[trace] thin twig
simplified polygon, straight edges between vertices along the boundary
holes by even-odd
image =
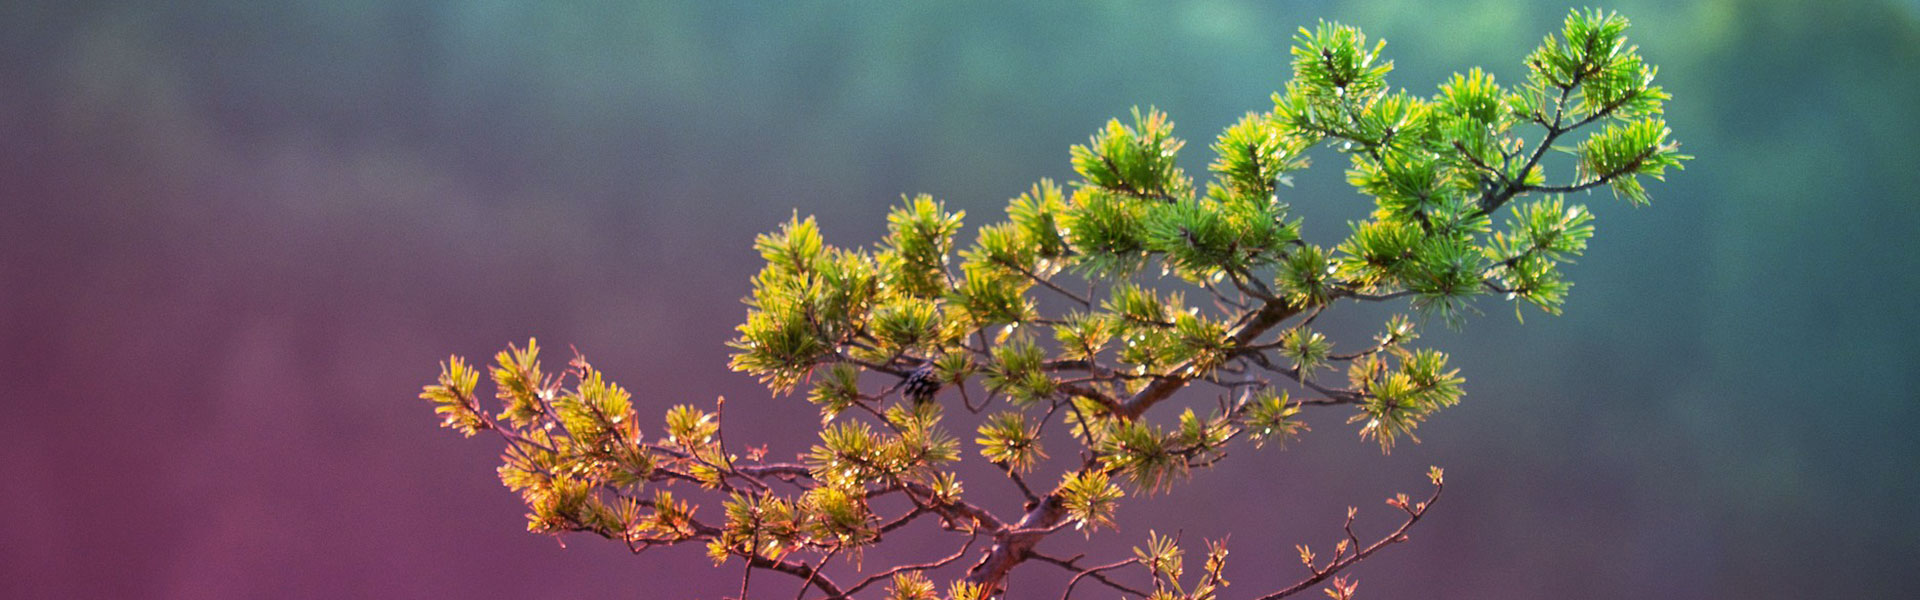
[[[1255,600],[1277,600],[1306,589],[1320,582],[1342,570],[1359,562],[1390,545],[1408,540],[1407,532],[1439,498],[1443,490],[1443,483],[1436,482],[1431,496],[1425,501],[1411,508],[1403,508],[1409,518],[1391,533],[1369,546],[1343,559],[1335,560],[1323,570],[1308,565],[1313,575],[1277,592],[1260,597]]]
[[[818,567],[812,568],[807,577],[803,582],[796,596],[796,600],[803,600],[806,592],[814,581],[820,571],[842,548],[836,545],[823,557]],[[803,561],[801,566],[805,566]]]
[[[1064,560],[1035,552],[1030,556],[1034,559],[1059,566],[1075,573],[1061,596],[1061,600],[1068,600],[1075,586],[1082,577],[1089,577],[1119,591],[1145,598],[1149,593],[1115,582],[1101,573],[1140,562],[1137,558],[1131,558],[1117,562],[1083,569],[1075,564],[1078,560],[1079,556]]]
[[[906,571],[921,571],[935,569],[946,566],[964,556],[978,538],[977,530],[958,551],[951,555],[933,562],[916,564],[902,565],[868,577],[864,579],[835,598],[848,597],[881,580]]]

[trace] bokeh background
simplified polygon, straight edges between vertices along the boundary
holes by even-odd
[[[1066,147],[1135,104],[1169,110],[1189,140],[1188,171],[1203,171],[1207,140],[1282,84],[1292,30],[1329,17],[1388,39],[1397,84],[1426,94],[1446,74],[1483,64],[1505,82],[1571,5],[1484,0],[1018,3],[305,2],[10,2],[0,5],[0,515],[0,595],[11,598],[716,597],[735,591],[737,571],[712,569],[696,547],[631,557],[611,542],[524,534],[520,505],[493,477],[497,443],[442,431],[417,392],[449,352],[479,358],[533,335],[558,352],[572,345],[636,391],[643,413],[730,396],[729,438],[769,442],[776,457],[806,449],[815,413],[725,369],[726,348],[757,262],[749,241],[797,211],[820,216],[831,242],[865,246],[880,237],[883,210],[903,193],[930,192],[982,222],[1038,177],[1068,178]],[[1346,505],[1361,506],[1361,532],[1374,536],[1392,526],[1382,496],[1423,489],[1426,464],[1447,466],[1450,493],[1413,538],[1357,568],[1364,598],[1919,598],[1920,497],[1920,318],[1913,307],[1920,277],[1920,1],[1619,0],[1637,42],[1673,96],[1668,118],[1694,160],[1639,210],[1596,192],[1600,234],[1572,276],[1579,284],[1562,318],[1533,315],[1522,326],[1498,303],[1460,332],[1429,335],[1469,376],[1469,399],[1421,430],[1426,443],[1381,456],[1333,411],[1314,414],[1315,431],[1285,451],[1242,452],[1177,492],[1124,504],[1125,531],[1092,539],[1057,535],[1045,549],[1116,559],[1152,529],[1197,539],[1231,534],[1230,597],[1253,597],[1301,577],[1292,544],[1331,545]],[[1325,154],[1289,195],[1317,241],[1333,240],[1365,202],[1340,182],[1340,162]],[[1055,597],[1062,573],[1034,564],[1015,572],[1020,596]],[[990,503],[1012,499],[1003,481],[977,477],[968,487]],[[763,574],[754,595],[793,593],[794,581]],[[897,556],[932,557],[939,548],[905,545]]]

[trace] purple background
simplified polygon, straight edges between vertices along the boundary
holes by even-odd
[[[667,406],[730,397],[729,439],[770,443],[776,457],[806,449],[816,414],[796,398],[775,399],[724,363],[756,260],[749,241],[793,213],[819,215],[832,243],[871,244],[899,193],[931,192],[983,223],[1036,178],[1067,178],[1066,147],[1134,104],[1160,106],[1181,123],[1189,172],[1203,170],[1208,139],[1282,83],[1290,31],[1326,16],[1390,39],[1396,82],[1422,93],[1448,72],[1485,64],[1505,82],[1567,7],[1474,1],[1206,3],[1151,9],[1111,3],[1065,8],[847,6],[739,9],[699,5],[344,2],[307,5],[232,1],[156,6],[12,3],[0,8],[0,483],[0,596],[25,598],[482,597],[720,597],[738,585],[735,568],[713,569],[696,547],[632,557],[604,540],[526,535],[518,501],[494,480],[496,444],[441,431],[417,392],[449,352],[483,361],[508,342],[538,336],[554,364],[571,344],[635,392],[647,425]],[[1641,211],[1594,193],[1600,229],[1565,317],[1515,321],[1496,303],[1461,333],[1431,333],[1468,376],[1468,400],[1421,431],[1426,443],[1380,457],[1335,411],[1313,414],[1314,431],[1287,451],[1243,451],[1169,495],[1127,499],[1119,534],[1055,536],[1046,549],[1111,561],[1153,529],[1212,539],[1231,532],[1230,597],[1252,597],[1300,578],[1292,544],[1330,545],[1346,505],[1360,505],[1363,535],[1391,528],[1387,494],[1422,491],[1427,464],[1447,466],[1450,494],[1414,538],[1358,568],[1363,598],[1915,597],[1920,540],[1909,504],[1920,487],[1916,423],[1916,180],[1920,47],[1914,3],[1693,2],[1621,2],[1635,37],[1675,97],[1670,120],[1696,160]],[[1324,154],[1290,197],[1316,241],[1330,242],[1365,205],[1338,181],[1339,160]],[[1062,573],[1035,564],[1015,572],[1018,590],[1053,598]],[[967,482],[977,499],[1011,511],[1007,484],[982,475]],[[791,594],[794,581],[763,573],[754,597]],[[933,557],[946,547],[904,545],[898,556]],[[1371,320],[1333,321],[1331,327],[1360,332]]]

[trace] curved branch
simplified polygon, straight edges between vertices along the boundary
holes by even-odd
[[[1120,404],[1115,411],[1117,416],[1127,419],[1137,418],[1154,405],[1164,400],[1193,380],[1197,374],[1192,371],[1194,360],[1190,359],[1168,370],[1168,375],[1149,384]],[[1270,301],[1265,303],[1248,320],[1231,331],[1230,338],[1233,345],[1244,346],[1253,342],[1258,336],[1291,317],[1301,313],[1302,309],[1289,307],[1283,302]]]
[[[1052,282],[1050,278],[1042,277],[1030,270],[1005,260],[997,259],[992,261],[1006,268],[1011,269],[1081,305],[1085,308],[1091,309],[1092,305],[1089,299],[1065,289]]]
[[[1032,556],[1032,548],[1050,532],[1051,528],[1064,522],[1066,517],[1066,509],[1056,492],[1049,495],[1025,514],[1021,520],[1010,529],[1004,527],[995,533],[995,543],[977,564],[970,569],[965,581],[997,590],[1001,589],[1007,574],[1013,567]]]
[[[751,567],[770,570],[788,574],[803,580],[803,586],[810,584],[825,593],[831,598],[844,598],[846,593],[817,567],[783,560],[775,560],[755,555],[748,557]],[[804,586],[801,593],[804,595]],[[821,567],[825,564],[823,559]]]
[[[1061,600],[1068,600],[1077,582],[1084,577],[1090,577],[1116,590],[1146,598],[1150,593],[1123,585],[1104,576],[1102,572],[1138,563],[1137,557],[1109,564],[1082,569],[1073,563],[1078,562],[1079,556],[1064,560],[1035,552],[1031,558],[1076,572],[1061,596]]]
[[[1301,385],[1322,395],[1324,399],[1313,399],[1299,400],[1301,404],[1323,405],[1356,404],[1363,400],[1366,395],[1357,391],[1332,388],[1316,383],[1302,375],[1298,368],[1284,369],[1275,366],[1265,355],[1256,353],[1245,356],[1264,369],[1283,375]]]
[[[1363,560],[1387,546],[1408,540],[1407,532],[1439,498],[1443,490],[1444,484],[1436,480],[1433,493],[1427,500],[1416,505],[1408,506],[1402,501],[1397,506],[1407,513],[1408,519],[1392,532],[1364,549],[1359,550],[1354,554],[1345,558],[1337,558],[1324,569],[1309,567],[1315,574],[1285,589],[1258,598],[1257,600],[1277,600],[1306,589]],[[1349,527],[1352,519],[1350,514],[1348,521]],[[1350,528],[1347,533],[1351,539]]]
[[[803,582],[796,596],[795,600],[804,600],[806,592],[819,574],[819,567],[816,567]],[[825,555],[820,562],[820,568],[830,562],[840,551],[841,547],[836,546]]]
[[[958,551],[953,554],[934,562],[904,565],[867,577],[835,598],[844,598],[865,588],[881,580],[902,572],[911,571],[921,571],[935,569],[945,566],[961,558],[971,547],[978,538],[977,530]]]

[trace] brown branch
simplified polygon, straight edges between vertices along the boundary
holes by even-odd
[[[845,598],[881,580],[902,572],[911,571],[921,571],[935,569],[948,565],[962,557],[978,538],[977,530],[958,551],[951,555],[933,562],[916,564],[902,565],[886,571],[869,576],[845,591],[842,595],[833,598]]]
[[[1486,163],[1481,160],[1467,149],[1464,144],[1457,140],[1452,142],[1453,148],[1461,154],[1472,165],[1498,178],[1503,185],[1507,182],[1506,176],[1504,172]]]
[[[1384,301],[1412,295],[1414,292],[1410,290],[1402,290],[1383,294],[1369,294],[1356,291],[1348,291],[1343,293],[1339,293],[1336,297],[1347,297],[1365,301]]]
[[[755,554],[748,557],[752,568],[760,568],[788,574],[804,580],[803,586],[810,584],[825,593],[831,598],[844,598],[847,594],[826,575],[820,572],[820,567],[811,567],[803,563],[798,563],[782,560],[774,560]],[[802,587],[802,596],[806,588]],[[826,563],[823,559],[821,567]]]
[[[1021,492],[1022,496],[1029,506],[1039,503],[1039,498],[1031,489],[1024,480],[1020,474],[1009,465],[1001,463],[995,462],[994,465],[1003,471]]]
[[[1587,73],[1583,71],[1564,87],[1556,103],[1553,123],[1537,121],[1548,130],[1525,162],[1518,177],[1510,180],[1503,177],[1504,184],[1491,190],[1480,199],[1478,209],[1470,214],[1469,218],[1488,215],[1519,194],[1531,191],[1575,191],[1603,183],[1603,178],[1583,184],[1558,188],[1549,186],[1530,186],[1526,184],[1526,179],[1558,138],[1565,133],[1581,128],[1609,115],[1625,103],[1626,99],[1600,108],[1589,115],[1571,124],[1564,124],[1566,103],[1572,90],[1580,86]]]
[[[1030,270],[1002,259],[995,259],[994,262],[1020,273],[1033,281],[1042,285],[1089,309],[1092,305],[1089,299],[1065,289],[1052,282],[1049,278],[1042,277]]]
[[[1408,540],[1407,532],[1439,498],[1443,490],[1443,483],[1435,481],[1433,494],[1425,501],[1413,506],[1398,505],[1408,514],[1408,519],[1392,532],[1369,546],[1345,558],[1336,558],[1324,569],[1318,569],[1308,565],[1315,575],[1302,580],[1287,588],[1258,598],[1257,600],[1277,600],[1306,589],[1359,562],[1390,545]],[[1348,522],[1349,527],[1352,518],[1350,514]],[[1349,528],[1348,533],[1351,539],[1352,534]]]
[[[876,529],[876,541],[884,534],[903,526],[909,523],[918,516],[929,513],[930,509],[916,506],[916,508],[902,515],[894,520],[882,525]]]
[[[954,383],[954,385],[962,399],[963,407],[973,414],[978,414],[985,409],[988,404],[984,401],[980,406],[976,407],[972,402],[966,388],[966,379]],[[990,395],[987,400],[991,399]]]
[[[966,581],[998,590],[1002,588],[1007,573],[1015,566],[1032,556],[1032,549],[1040,540],[1064,523],[1066,514],[1057,493],[1050,493],[1028,511],[1018,523],[1009,528],[997,528],[994,545],[969,571]],[[1201,375],[1192,371],[1193,361],[1189,360],[1171,369],[1168,374],[1157,379],[1123,402],[1114,404],[1111,409],[1116,416],[1129,419],[1138,417],[1155,404],[1167,398]],[[1284,302],[1269,302],[1263,304],[1229,334],[1234,345],[1247,345],[1278,324],[1301,313],[1301,309],[1288,307]]]
[[[1173,196],[1163,191],[1159,192],[1153,192],[1137,189],[1129,182],[1120,177],[1120,169],[1110,158],[1104,155],[1099,155],[1102,161],[1115,176],[1118,181],[1118,187],[1100,186],[1112,191],[1140,198],[1158,200],[1170,203],[1177,202]]]
[[[1265,302],[1275,302],[1280,300],[1257,278],[1248,273],[1243,273],[1238,269],[1230,268],[1226,271],[1235,287],[1244,294]],[[1249,307],[1241,307],[1245,310]]]
[[[1396,345],[1403,340],[1396,339],[1392,332],[1383,335],[1380,342],[1369,348],[1349,354],[1330,354],[1327,358],[1334,361],[1346,362],[1381,352]]]
[[[837,546],[829,551],[821,560],[818,567],[814,568],[803,582],[796,596],[795,600],[803,600],[806,592],[812,584],[819,573],[819,568],[822,568],[836,556],[842,548]],[[803,561],[801,566],[805,566]]]
[[[1077,582],[1084,577],[1089,577],[1119,591],[1142,597],[1150,596],[1148,592],[1129,587],[1107,578],[1102,572],[1138,563],[1137,557],[1109,564],[1082,569],[1073,563],[1078,562],[1079,556],[1069,559],[1060,559],[1035,552],[1031,557],[1042,562],[1059,566],[1075,573],[1061,596],[1061,600],[1068,600]]]
[[[1064,383],[1058,386],[1059,390],[1071,396],[1083,397],[1097,402],[1111,411],[1117,411],[1120,407],[1120,402],[1108,395],[1085,385],[1074,383]]]
[[[1190,359],[1170,369],[1165,377],[1149,384],[1120,404],[1114,412],[1121,418],[1130,419],[1138,418],[1154,405],[1166,399],[1197,377],[1198,373],[1191,373],[1194,361]],[[1230,338],[1234,346],[1247,346],[1260,335],[1285,320],[1299,314],[1302,309],[1289,307],[1283,302],[1268,301],[1244,323],[1232,330]]]
[[[976,505],[957,499],[952,499],[920,505],[917,499],[909,498],[919,507],[939,515],[950,522],[958,523],[971,520],[978,523],[977,527],[996,532],[1006,526],[1003,522],[990,512]],[[932,489],[922,484],[910,482],[900,482],[886,487],[868,490],[866,494],[867,500],[896,492],[907,493],[910,497],[916,494],[932,498],[934,494]]]
[[[1006,575],[1014,567],[1031,556],[1032,548],[1050,532],[1050,528],[1065,522],[1066,512],[1065,507],[1056,492],[1049,495],[1025,514],[1019,522],[1009,529],[1004,527],[994,533],[995,543],[977,564],[971,567],[965,580],[970,583],[979,584],[995,590],[1002,589]]]
[[[1584,190],[1608,183],[1624,175],[1634,173],[1646,159],[1650,158],[1660,150],[1662,146],[1651,146],[1629,161],[1620,168],[1612,172],[1597,176],[1593,179],[1585,182],[1563,186],[1527,186],[1526,191],[1542,191],[1558,193],[1570,193]]]
[[[1365,394],[1359,391],[1331,388],[1314,382],[1304,376],[1297,367],[1285,369],[1275,366],[1264,354],[1248,354],[1246,357],[1262,368],[1285,376],[1299,384],[1322,395],[1324,399],[1307,399],[1298,401],[1302,404],[1324,405],[1355,404],[1365,399]]]
[[[745,567],[743,571],[739,595],[739,600],[748,600],[748,591],[750,578],[753,571],[752,561],[745,561]],[[758,552],[758,539],[759,533],[756,527],[755,533],[750,541],[749,548],[750,552]]]
[[[1220,292],[1216,287],[1216,282],[1208,282],[1201,287],[1208,291],[1213,297],[1215,301],[1215,307],[1222,313],[1232,313],[1233,309],[1243,312],[1252,310],[1244,301],[1235,300]]]

